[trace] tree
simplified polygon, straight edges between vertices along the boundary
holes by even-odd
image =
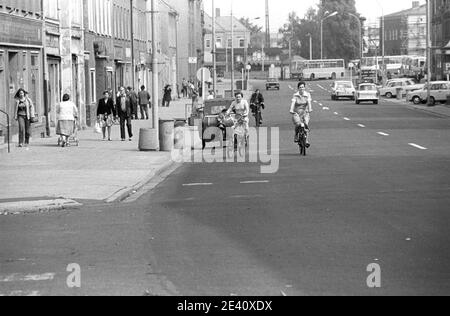
[[[347,13],[350,13],[360,17],[356,10],[355,0],[328,0],[321,3],[319,10],[319,16],[323,17],[327,13],[338,12],[339,14],[324,21],[323,30],[323,44],[324,58],[342,58],[348,61],[359,57],[360,53],[360,33],[358,21],[352,16]]]
[[[263,27],[262,27],[251,22],[250,18],[246,17],[241,17],[240,21],[243,25],[249,29],[251,34],[250,45],[253,48],[259,48],[259,50],[262,46],[262,41],[264,40]]]
[[[319,59],[321,49],[320,44],[320,26],[322,18],[328,14],[338,11],[339,14],[323,21],[323,44],[324,58],[334,59],[335,58],[350,60],[359,57],[360,45],[359,37],[360,33],[358,29],[359,25],[358,21],[347,13],[351,13],[359,17],[359,15],[356,11],[355,0],[329,0],[321,2],[317,9],[310,7],[303,18],[299,18],[295,12],[289,13],[288,22],[279,30],[284,34],[283,39],[283,47],[288,49],[291,40],[293,55],[299,54],[309,60],[310,50],[309,40],[311,35],[313,46],[313,59]]]

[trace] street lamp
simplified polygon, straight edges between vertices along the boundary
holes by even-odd
[[[362,26],[362,17],[359,17],[352,13],[347,13],[351,16],[355,18],[358,22],[359,27],[359,31],[360,37],[359,35],[360,47],[360,58],[362,61],[363,55],[363,43]]]
[[[308,33],[307,36],[309,37],[310,47],[310,60],[313,60],[313,49],[312,42],[313,44],[312,39],[312,34]]]
[[[330,15],[328,11],[326,12],[325,13],[325,17],[321,19],[321,59],[323,59],[323,22],[327,19],[337,15],[339,13],[336,11],[332,13]]]

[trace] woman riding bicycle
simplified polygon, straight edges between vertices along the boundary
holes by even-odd
[[[302,81],[298,83],[298,92],[293,96],[290,112],[293,116],[293,122],[295,126],[295,144],[299,141],[298,137],[300,128],[304,127],[307,131],[309,130],[310,114],[312,111],[312,99],[310,94],[306,90],[306,83]],[[309,139],[307,139],[307,148],[311,147],[310,146]]]
[[[235,100],[227,111],[226,115],[228,116],[232,113],[235,113],[238,119],[238,124],[243,126],[245,130],[247,135],[248,135],[249,129],[249,119],[248,117],[250,112],[250,108],[248,103],[247,101],[243,99],[243,93],[239,92],[235,94],[236,99]]]

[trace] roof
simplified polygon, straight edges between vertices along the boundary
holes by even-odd
[[[420,6],[413,8],[411,8],[394,13],[390,14],[385,16],[385,18],[393,18],[405,16],[422,15],[426,15],[426,5],[420,5]]]
[[[225,31],[230,32],[231,32],[231,16],[221,16],[216,18],[216,24],[220,25]],[[237,32],[250,32],[250,30],[246,27],[235,17],[233,17],[233,21],[234,31]]]
[[[209,15],[205,13],[205,22],[204,27],[207,31],[212,32],[212,17]],[[223,26],[218,23],[216,18],[216,24],[215,22],[216,28],[216,32],[222,33],[220,32],[226,32],[226,30]]]

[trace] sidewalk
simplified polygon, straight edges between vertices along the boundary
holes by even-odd
[[[29,150],[17,147],[17,139],[13,138],[12,150],[11,154],[0,153],[0,213],[5,202],[21,205],[26,201],[28,206],[30,201],[35,201],[36,205],[42,204],[42,200],[61,199],[67,199],[80,201],[89,200],[112,202],[122,199],[148,182],[156,175],[160,174],[172,166],[171,156],[170,152],[142,152],[138,151],[139,133],[140,128],[151,127],[151,120],[132,121],[134,137],[132,141],[120,142],[120,126],[114,126],[112,131],[112,142],[102,141],[102,135],[94,134],[92,128],[78,132],[80,147],[61,148],[57,146],[57,137],[45,138],[32,138]],[[163,118],[184,118],[184,100],[171,103],[171,108],[160,108]]]
[[[406,105],[410,108],[427,112],[435,114],[446,117],[450,117],[450,107],[449,105],[437,104],[434,106],[430,107],[425,104],[417,105],[416,105],[411,102],[407,102],[406,99],[399,100],[395,99],[385,99],[386,101],[398,104]]]

